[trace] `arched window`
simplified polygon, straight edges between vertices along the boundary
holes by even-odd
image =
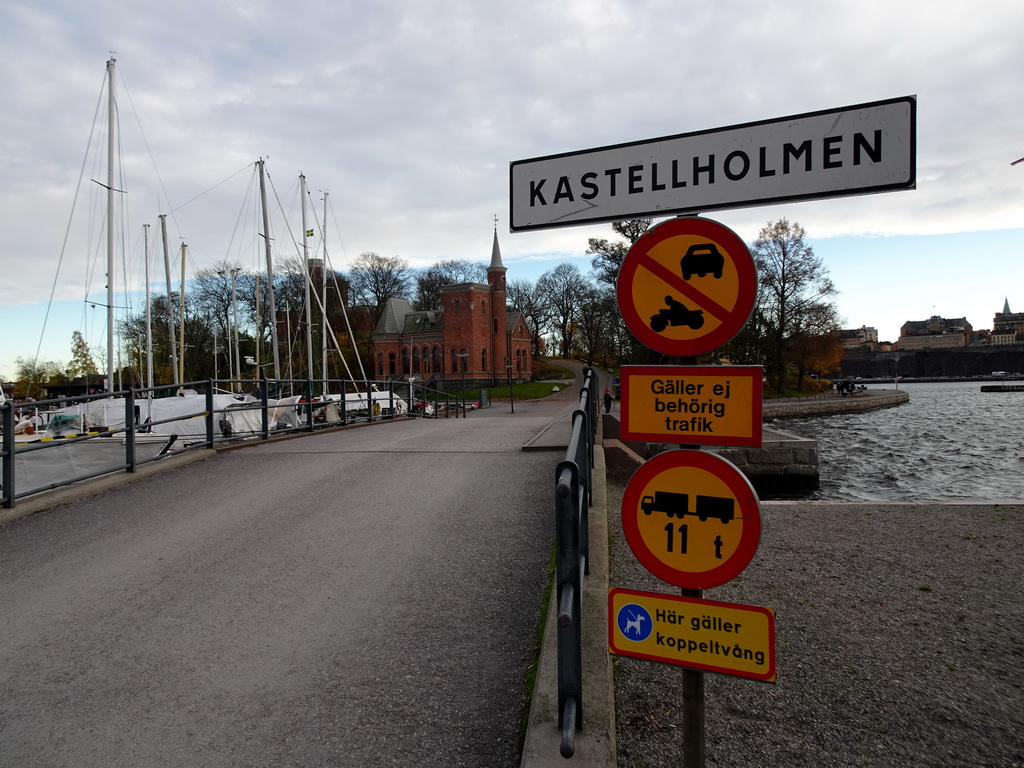
[[[377,375],[382,377],[384,374],[384,357],[383,352],[378,352],[377,357]]]
[[[483,348],[481,351],[481,370],[485,372],[489,370],[487,362],[487,349]]]
[[[389,369],[388,374],[392,376],[396,375],[396,353],[392,352],[389,352],[388,357],[388,361]]]
[[[417,374],[421,372],[421,352],[419,348],[415,347],[412,353],[412,366],[411,371],[413,374]]]
[[[435,346],[433,350],[433,371],[436,373],[443,372],[443,356],[441,348],[439,346]]]

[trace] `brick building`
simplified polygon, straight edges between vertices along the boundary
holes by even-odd
[[[495,229],[490,263],[487,269],[487,284],[469,283],[446,286],[441,291],[441,310],[414,311],[406,299],[390,299],[372,335],[374,367],[377,379],[407,379],[412,376],[440,389],[459,388],[463,379],[475,386],[507,383],[510,372],[514,381],[528,380],[532,375],[531,332],[521,313],[508,310],[506,302],[506,269],[502,263],[497,234]]]

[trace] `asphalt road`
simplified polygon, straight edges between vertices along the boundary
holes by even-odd
[[[465,419],[411,420],[316,435],[226,453],[0,526],[0,766],[515,766],[519,755],[520,722],[526,708],[526,679],[553,542],[551,511],[554,466],[561,454],[520,450],[543,427],[573,409],[574,394],[541,403],[496,404]]]

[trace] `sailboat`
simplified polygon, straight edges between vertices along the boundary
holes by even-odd
[[[148,233],[146,229],[147,373],[148,396],[129,406],[123,396],[88,398],[77,404],[47,412],[46,434],[20,435],[15,458],[18,496],[126,467],[130,439],[136,464],[207,441],[208,396],[181,386],[174,397],[153,399],[148,258]],[[267,417],[271,430],[304,427],[311,405],[317,410],[319,423],[337,424],[354,419],[406,414],[406,403],[399,397],[368,384],[360,391],[317,395],[312,404],[302,395],[270,400]],[[106,183],[100,184],[106,191],[106,354],[105,391],[115,392],[115,204],[119,191],[115,177],[117,140],[116,59],[110,58],[106,65],[107,110]],[[248,394],[214,392],[211,397],[216,427],[222,437],[255,437],[263,433],[262,403]],[[326,338],[337,339],[329,324],[322,297],[314,292],[324,328],[323,379],[326,383]],[[168,324],[175,387],[183,384],[184,374],[174,343],[173,318]],[[166,231],[166,216],[160,216],[168,297],[172,295]],[[258,161],[264,232],[269,233],[263,161]],[[281,380],[276,323],[271,323],[274,380]],[[306,328],[311,327],[309,282],[310,262],[304,245],[303,258],[306,268]],[[267,269],[271,287],[274,281],[269,236],[265,236]],[[306,231],[305,179],[303,175],[303,235]],[[360,380],[344,364],[351,381],[368,381],[364,370]],[[273,289],[269,290],[271,318],[276,316]],[[306,350],[312,379],[312,348]],[[185,293],[183,273],[179,294]]]

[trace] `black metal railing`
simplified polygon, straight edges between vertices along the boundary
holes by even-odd
[[[592,500],[592,475],[597,418],[597,376],[588,366],[584,371],[584,381],[578,408],[573,412],[571,433],[564,460],[557,465],[555,476],[556,548],[556,571],[558,690],[558,706],[561,734],[560,754],[567,758],[573,756],[575,749],[575,731],[582,727],[583,718],[582,685],[582,606],[583,577],[588,571],[588,513]]]
[[[405,415],[436,417],[452,411],[452,397],[432,390],[396,391],[396,382],[337,380],[324,381],[251,379],[245,380],[209,380],[15,404],[10,402],[0,405],[1,436],[0,499],[4,508],[12,508],[16,499],[115,472],[133,472],[140,465],[195,448],[211,448],[220,443],[262,439],[286,433],[309,431],[357,423],[388,420]],[[39,434],[30,441],[20,443],[16,436],[15,410],[29,415]],[[434,399],[432,408],[415,409],[415,396]],[[58,433],[46,428],[64,419],[68,425]],[[302,393],[279,399],[270,397],[284,391]],[[315,385],[323,392],[315,395]]]

